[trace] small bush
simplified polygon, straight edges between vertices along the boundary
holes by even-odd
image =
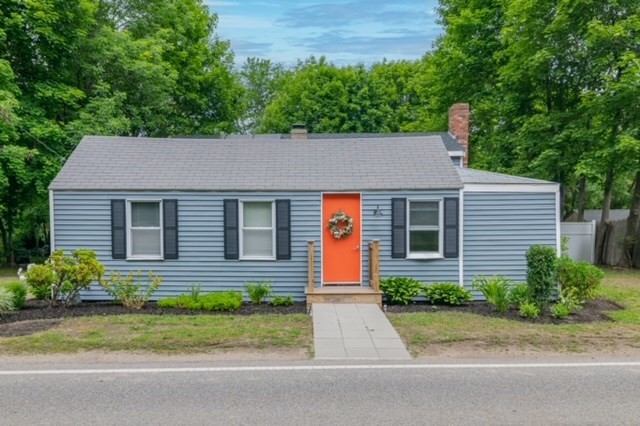
[[[502,276],[495,276],[491,278],[487,278],[483,276],[476,276],[472,282],[472,288],[481,292],[489,303],[494,306],[499,313],[503,315],[506,313],[509,305],[509,297],[510,289],[514,286],[513,282]]]
[[[10,291],[13,295],[13,309],[18,310],[22,309],[25,303],[28,291],[26,285],[21,282],[17,281],[16,282],[12,282],[5,285],[4,287]]]
[[[201,285],[198,283],[194,283],[190,288],[190,294],[192,298],[192,299],[196,300],[199,298],[201,291]]]
[[[423,288],[423,292],[426,298],[433,304],[460,305],[471,300],[472,296],[469,291],[457,284],[453,283],[434,283]]]
[[[56,276],[52,268],[49,265],[44,264],[40,265],[34,265],[25,273],[26,281],[31,292],[37,300],[42,300],[49,299],[51,295],[52,286],[56,280]]]
[[[527,302],[520,305],[519,312],[520,316],[524,317],[525,318],[534,319],[539,317],[540,313],[540,309],[536,304],[531,302]]]
[[[132,271],[124,278],[120,272],[111,273],[109,280],[101,280],[100,284],[106,292],[125,307],[135,309],[141,309],[148,301],[157,290],[162,281],[161,277],[153,274],[150,270],[148,274],[147,281],[145,285],[139,282],[142,276],[141,270],[136,273]]]
[[[530,288],[532,294],[533,302],[537,304],[539,308],[543,309],[547,304],[551,296],[555,283],[555,267],[557,259],[556,249],[552,247],[540,245],[534,245],[529,248],[526,255],[527,261],[527,282]]]
[[[10,311],[14,309],[13,299],[14,299],[13,293],[6,288],[0,286],[0,314]]]
[[[603,271],[591,264],[584,261],[576,261],[566,256],[564,256],[558,260],[556,272],[556,277],[560,286],[560,292],[563,297],[573,300],[581,305],[587,300],[594,299],[600,286],[601,282],[604,277]]]
[[[380,281],[380,289],[384,294],[386,299],[392,303],[406,305],[413,301],[414,298],[418,296],[424,286],[418,281],[412,278],[404,277],[389,277]]]
[[[514,307],[518,307],[523,304],[528,303],[532,301],[532,296],[530,288],[526,283],[520,283],[522,284],[517,284],[510,289],[509,296],[509,304]]]
[[[42,299],[50,297],[50,305],[54,307],[61,303],[65,308],[75,301],[81,290],[88,289],[92,281],[100,281],[104,271],[104,267],[97,259],[95,252],[88,250],[74,250],[71,256],[65,256],[64,251],[58,250],[51,254],[44,264],[31,267],[25,274],[27,282],[35,296]]]
[[[275,307],[282,306],[290,306],[294,304],[294,300],[293,300],[292,296],[288,296],[284,297],[280,296],[275,296],[269,303],[270,305]]]
[[[252,303],[257,304],[261,304],[265,299],[273,294],[273,290],[269,281],[260,281],[258,282],[248,282],[245,284],[245,288]]]
[[[158,307],[163,308],[178,308],[192,310],[219,311],[237,311],[242,305],[242,295],[240,292],[228,291],[230,292],[211,293],[200,295],[194,299],[190,293],[173,298],[166,298],[158,301]]]
[[[551,313],[554,318],[561,319],[565,318],[571,314],[571,310],[568,306],[563,303],[555,303],[551,308]]]

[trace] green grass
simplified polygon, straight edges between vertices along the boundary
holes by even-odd
[[[616,322],[605,321],[586,324],[538,324],[455,312],[388,314],[389,318],[413,353],[417,355],[434,355],[445,352],[474,352],[547,352],[576,353],[596,351],[614,352],[640,349],[640,271],[625,271],[605,268],[605,277],[600,295],[625,306],[624,310],[610,312],[611,316]]]
[[[9,282],[16,281],[18,280],[17,269],[9,268],[0,268],[0,284]]]
[[[23,337],[0,338],[0,353],[7,354],[42,353],[71,353],[90,350],[115,351],[149,351],[157,353],[202,353],[216,351],[245,350],[249,351],[260,350],[312,349],[312,329],[310,319],[307,315],[291,315],[216,316],[142,315],[129,315],[102,317],[91,317],[67,319],[50,330]]]

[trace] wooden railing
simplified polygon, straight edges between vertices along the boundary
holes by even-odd
[[[369,284],[372,290],[379,291],[380,287],[380,259],[379,244],[379,240],[374,240],[369,243]]]
[[[315,275],[315,242],[311,240],[308,243],[308,293],[312,293],[314,291],[315,287],[314,279]]]

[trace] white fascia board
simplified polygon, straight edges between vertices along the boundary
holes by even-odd
[[[560,185],[555,183],[543,184],[526,184],[464,184],[464,192],[493,192],[516,193],[559,193]]]
[[[50,253],[53,253],[55,250],[55,241],[54,210],[54,195],[53,190],[49,190],[49,209],[50,231]]]
[[[452,157],[463,157],[465,156],[465,152],[463,151],[448,151],[449,156]]]

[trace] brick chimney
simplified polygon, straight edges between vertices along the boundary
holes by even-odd
[[[291,139],[301,139],[306,140],[307,138],[307,130],[305,125],[303,124],[294,124],[291,131]]]
[[[452,105],[449,109],[449,133],[455,137],[456,137],[459,143],[465,149],[465,156],[463,161],[464,167],[467,167],[469,162],[469,147],[470,125],[470,107],[468,103],[459,103]]]

